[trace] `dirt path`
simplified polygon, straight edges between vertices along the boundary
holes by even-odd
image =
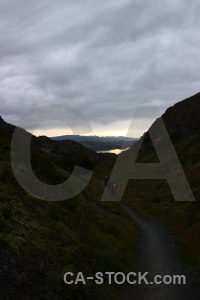
[[[188,269],[182,261],[177,256],[173,237],[168,230],[165,224],[149,218],[143,218],[127,206],[122,204],[123,208],[128,212],[130,216],[137,225],[140,232],[140,239],[137,247],[135,272],[143,272],[141,273],[150,272],[147,276],[148,282],[153,281],[154,275],[162,275],[160,276],[169,275],[186,275],[186,285],[180,284],[182,285],[166,285],[162,284],[158,285],[154,284],[129,285],[127,288],[126,294],[122,299],[147,300],[200,300],[200,292],[197,285],[197,281],[199,278],[198,274]]]

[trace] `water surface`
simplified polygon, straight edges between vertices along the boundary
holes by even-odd
[[[128,148],[124,149],[116,149],[101,151],[96,151],[99,153],[113,153],[118,155],[119,154],[123,151],[130,149]]]

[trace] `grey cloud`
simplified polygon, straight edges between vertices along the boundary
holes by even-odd
[[[163,112],[170,105],[199,91],[200,74],[198,69],[200,48],[199,29],[200,21],[199,17],[200,5],[198,0],[171,0],[163,3],[155,0],[112,0],[108,1],[86,0],[69,1],[60,0],[56,1],[44,0],[35,2],[19,0],[9,1],[2,0],[0,6],[0,113],[10,122],[16,122],[31,109],[43,104],[66,104],[79,110],[91,121],[111,125],[115,122],[131,119],[137,106],[142,105],[155,105]]]

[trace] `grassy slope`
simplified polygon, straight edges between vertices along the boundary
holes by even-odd
[[[123,200],[128,203],[139,211],[144,214],[149,214],[166,222],[170,225],[171,230],[176,234],[180,247],[179,251],[193,266],[196,270],[200,271],[200,176],[200,122],[200,93],[190,98],[180,102],[167,110],[163,117],[164,121],[180,160],[195,197],[196,201],[195,203],[182,202],[174,204],[174,200],[166,180],[130,180],[126,189]],[[137,162],[159,162],[151,141],[147,132],[144,137],[143,144],[138,156]],[[125,159],[130,159],[133,149],[123,154]],[[151,126],[158,132],[157,121]]]
[[[56,202],[43,201],[32,197],[22,190],[14,178],[10,164],[10,143],[14,127],[0,120],[0,222],[1,226],[0,241],[0,266],[1,294],[4,299],[102,299],[109,298],[117,299],[116,294],[117,287],[109,286],[99,286],[89,283],[85,286],[79,285],[68,286],[63,283],[63,274],[67,271],[77,272],[82,271],[88,276],[97,271],[130,271],[133,260],[133,251],[137,238],[137,231],[125,213],[114,203],[104,203],[100,202],[102,191],[101,183],[94,176],[86,189],[79,195],[71,200]],[[91,152],[76,143],[66,142],[59,144],[43,137],[38,139],[33,138],[32,161],[33,168],[38,177],[47,183],[56,184],[64,181],[69,176],[72,169],[72,164],[77,162],[78,165],[91,167],[99,161],[95,153]]]

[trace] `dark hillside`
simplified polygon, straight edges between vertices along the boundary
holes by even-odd
[[[176,233],[178,240],[182,246],[180,250],[187,259],[200,271],[200,237],[199,233],[200,223],[200,159],[200,93],[197,94],[174,105],[166,110],[162,117],[178,156],[196,200],[194,203],[182,202],[175,202],[166,180],[130,180],[126,189],[123,200],[136,208],[146,214],[152,214],[169,223],[173,231]],[[140,150],[136,162],[143,163],[159,162],[158,158],[149,135],[148,130],[144,135],[141,149]],[[122,160],[130,161],[130,169],[132,164],[131,159],[135,146],[133,145],[131,149],[121,154]],[[159,135],[159,120],[156,120],[151,127],[156,133],[159,140],[163,138]],[[168,152],[166,148],[166,160],[168,156]]]
[[[200,197],[199,181],[200,163],[200,93],[192,97],[178,103],[171,107],[163,114],[162,118],[182,166],[195,195],[196,200],[199,201]],[[142,144],[136,162],[139,163],[150,163],[155,162],[160,163],[158,158],[148,131],[141,137]],[[173,201],[173,198],[166,184],[163,180],[157,181],[150,185],[150,180],[145,182],[144,189],[147,189],[147,183],[149,188],[155,191],[152,198],[152,194],[146,195],[145,193],[145,200],[153,201],[153,199],[157,199],[157,201]],[[132,154],[137,144],[137,141],[130,149],[120,154],[120,160],[122,165],[126,162],[130,169],[133,164]],[[152,130],[155,134],[158,143],[162,142],[163,137],[160,131],[159,118],[152,125],[149,130]],[[136,182],[132,183],[128,185],[134,187],[134,191],[136,192],[136,186],[140,187],[141,183]],[[167,161],[168,158],[168,150],[166,146],[164,155]],[[142,193],[141,187],[136,193]],[[120,179],[123,180],[123,173]]]
[[[37,199],[28,194],[19,186],[13,174],[10,161],[10,147],[13,131],[15,127],[4,122],[1,117],[0,122],[0,223],[1,227],[0,238],[0,277],[1,299],[77,299],[104,299],[108,297],[112,299],[117,299],[117,290],[112,286],[99,287],[90,282],[86,285],[66,285],[63,281],[64,272],[71,271],[76,275],[80,270],[87,276],[91,276],[98,271],[114,271],[118,270],[126,272],[130,269],[133,259],[133,250],[136,242],[137,232],[128,217],[117,205],[101,202],[102,189],[101,182],[93,176],[87,188],[80,194],[72,199],[64,201],[52,202]],[[53,141],[45,137],[32,137],[31,158],[35,174],[45,183],[55,184],[63,182],[70,176],[74,164],[91,169],[105,158],[73,141]]]

